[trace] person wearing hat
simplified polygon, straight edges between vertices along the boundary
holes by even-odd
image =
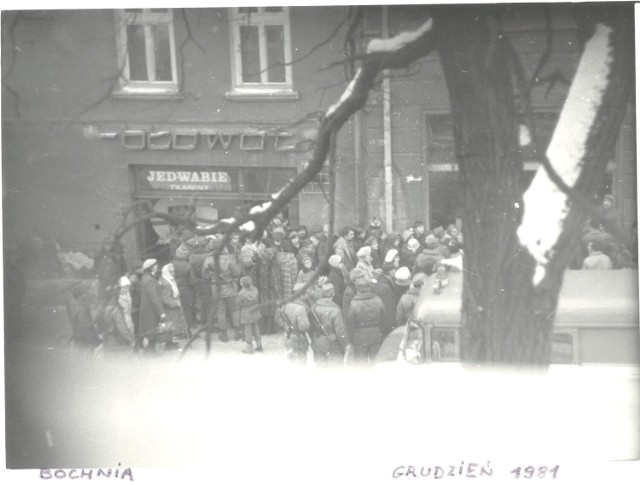
[[[344,351],[351,343],[346,331],[342,314],[340,307],[333,301],[334,293],[334,288],[332,284],[327,282],[321,286],[322,295],[311,307],[310,315],[311,317],[310,321],[311,327],[310,331],[311,343],[316,364],[320,366],[335,365],[340,364],[344,355]]]
[[[323,295],[322,287],[329,282],[328,277],[323,275],[318,277],[315,285],[310,288],[307,294],[308,301],[309,305],[312,305],[320,299]]]
[[[125,275],[119,279],[119,283],[108,293],[107,300],[104,306],[100,311],[99,330],[102,337],[102,348],[106,355],[110,355],[119,354],[124,351],[129,351],[134,348],[135,342],[132,320],[130,314],[130,300],[129,291],[130,281]]]
[[[400,266],[400,258],[398,250],[394,248],[392,248],[387,251],[383,262],[383,266],[386,263],[392,264],[395,269],[398,269]]]
[[[308,316],[308,307],[305,301],[304,294],[289,302],[285,303],[279,310],[277,314],[280,323],[285,330],[285,350],[287,359],[294,364],[306,365],[309,346],[309,342],[307,338],[307,333],[310,329],[310,324]],[[296,283],[293,288],[293,292],[297,292],[305,286],[301,283]]]
[[[129,291],[131,298],[131,315],[133,323],[133,332],[136,337],[139,335],[140,307],[141,301],[141,281],[143,274],[142,266],[143,264],[142,260],[137,259],[132,262],[132,270],[128,276],[130,283],[130,287]]]
[[[163,266],[159,280],[160,296],[167,316],[167,320],[173,324],[173,336],[188,337],[188,332],[184,315],[182,308],[179,290],[175,277],[175,270],[172,263]]]
[[[381,252],[379,239],[373,236],[369,236],[365,241],[365,246],[369,246],[371,249],[371,263],[374,269],[381,268],[383,261],[383,256]]]
[[[366,277],[366,273],[362,269],[358,268],[354,268],[349,274],[348,279],[346,283],[345,290],[343,296],[343,316],[346,321],[346,316],[351,302],[357,293],[357,289],[356,287],[357,283]]]
[[[194,292],[194,326],[199,323],[203,325],[211,322],[212,304],[212,297],[210,285],[207,279],[204,278],[203,273],[204,262],[210,254],[210,250],[206,249],[212,247],[211,239],[199,235],[194,237],[195,241],[195,245],[188,257],[187,261],[191,265],[195,279]]]
[[[394,275],[394,279],[396,296],[398,302],[402,296],[409,288],[411,284],[411,271],[406,267],[402,267],[395,271]]]
[[[311,261],[312,267],[314,270],[317,266],[317,262],[315,260],[315,248],[313,243],[310,239],[305,239],[300,242],[300,248],[296,256],[299,267],[300,268],[304,267],[303,263],[304,259],[309,258]]]
[[[295,249],[289,240],[283,240],[276,256],[277,277],[275,282],[278,298],[287,300],[293,293],[293,288],[297,280],[299,268],[295,253]]]
[[[151,258],[144,261],[142,267],[143,273],[141,281],[141,291],[140,314],[139,335],[142,346],[147,352],[155,352],[157,341],[157,334],[160,321],[167,319],[160,295],[160,291],[159,284],[156,277],[158,266],[156,259]]]
[[[612,231],[608,228],[612,226],[615,227],[619,224],[620,219],[620,215],[618,211],[614,206],[614,197],[610,194],[606,194],[603,199],[602,203],[599,209],[599,213],[604,223],[604,229],[608,234]]]
[[[358,261],[356,267],[364,271],[367,276],[371,281],[375,280],[374,275],[374,268],[372,264],[372,259],[371,252],[372,250],[370,246],[363,246],[358,250],[357,255]]]
[[[417,273],[412,277],[410,287],[402,296],[397,304],[396,313],[396,320],[397,326],[404,326],[411,317],[416,303],[420,294],[424,282],[427,276],[423,273]]]
[[[237,281],[241,275],[241,269],[235,260],[235,256],[230,254],[227,248],[222,246],[218,241],[213,252],[219,250],[219,268],[216,268],[215,255],[210,255],[204,260],[203,277],[209,282],[213,305],[213,309],[211,313],[212,319],[215,312],[216,326],[220,331],[219,339],[223,342],[228,342],[229,338],[228,331],[232,329],[234,333],[234,340],[239,342],[242,338],[242,332],[239,319],[238,296]]]
[[[297,276],[296,283],[305,283],[312,279],[315,272],[313,268],[313,264],[312,260],[308,255],[302,259],[302,263],[301,268]]]
[[[372,291],[383,303],[387,317],[387,320],[382,330],[383,334],[383,338],[387,336],[396,325],[395,318],[398,299],[396,293],[395,283],[393,279],[396,269],[392,262],[385,262],[381,269],[382,273],[378,277],[376,283],[372,286]]]
[[[343,295],[346,287],[346,283],[349,279],[347,270],[342,263],[341,257],[337,255],[331,255],[328,261],[330,268],[328,278],[329,282],[334,286],[334,294],[333,301],[340,307],[342,307],[343,301]]]
[[[451,255],[450,258],[441,259],[440,263],[446,264],[450,271],[458,272],[462,271],[463,267],[463,254],[458,242],[452,239],[448,242],[447,247]]]
[[[344,265],[349,273],[357,265],[357,256],[353,245],[353,241],[355,237],[355,231],[350,227],[346,227],[341,230],[340,236],[334,245],[334,253],[340,256]]]
[[[432,234],[428,234],[424,240],[424,247],[420,253],[416,257],[413,269],[414,273],[424,273],[427,275],[431,275],[435,270],[435,265],[444,258],[444,255],[438,250],[439,242],[437,238]]]
[[[183,243],[176,250],[175,257],[171,263],[174,269],[174,278],[178,287],[181,305],[188,332],[189,333],[196,327],[195,320],[196,315],[195,298],[196,276],[193,267],[189,261],[189,256],[190,252],[188,246]]]
[[[383,336],[383,330],[387,321],[387,316],[384,305],[380,299],[371,292],[371,282],[365,274],[359,278],[354,278],[357,294],[350,303],[345,320],[347,334],[351,336],[354,360],[363,364],[371,364],[382,342]],[[348,347],[346,354],[351,354]]]
[[[246,354],[251,354],[254,352],[253,341],[255,340],[256,346],[255,351],[261,352],[263,351],[259,326],[259,322],[262,316],[258,308],[259,302],[259,293],[257,288],[253,285],[250,276],[243,276],[240,280],[241,287],[238,297],[238,303],[240,311],[239,317],[240,323],[244,329],[244,336],[246,347],[242,352]]]
[[[412,234],[407,241],[403,243],[399,251],[400,255],[400,265],[405,266],[412,268],[415,262],[418,252],[420,248],[420,244],[416,238]]]

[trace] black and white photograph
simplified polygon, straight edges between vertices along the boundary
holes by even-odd
[[[149,2],[13,4],[2,9],[2,204],[4,348],[4,484],[84,484],[293,485],[514,484],[640,484],[640,369],[636,115],[637,5],[633,2],[435,3],[295,3],[243,2]]]

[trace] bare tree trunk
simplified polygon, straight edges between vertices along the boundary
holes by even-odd
[[[514,78],[500,23],[500,7],[465,8],[444,8],[436,10],[434,15],[435,37],[450,94],[456,151],[464,200],[463,230],[465,237],[465,269],[462,308],[462,332],[461,355],[463,362],[517,364],[544,366],[549,364],[551,331],[563,274],[585,221],[586,212],[573,204],[542,283],[534,286],[535,259],[519,242],[517,231],[522,217],[523,199],[519,181],[523,166],[518,154],[518,121],[512,85]],[[627,54],[633,47],[632,33],[622,28],[614,38],[614,59],[610,80],[597,122],[590,130],[583,172],[574,190],[590,198],[604,174],[607,161],[603,156],[615,140],[632,81],[628,66],[634,59]]]

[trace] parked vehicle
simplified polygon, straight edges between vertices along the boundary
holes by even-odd
[[[638,272],[634,270],[616,270],[600,271],[566,270],[555,319],[552,337],[551,364],[614,364],[639,366],[640,358],[640,348],[638,302]],[[384,341],[376,357],[377,362],[396,360],[400,357],[411,363],[455,362],[460,360],[461,328],[461,304],[463,273],[451,273],[448,277],[448,286],[435,289],[435,274],[424,284],[410,325],[395,329]]]

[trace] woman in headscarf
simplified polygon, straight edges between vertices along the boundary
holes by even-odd
[[[102,336],[102,342],[104,351],[108,354],[116,353],[133,349],[135,341],[133,333],[133,324],[131,316],[131,298],[129,294],[130,280],[126,277],[120,277],[119,286],[109,287],[106,296],[107,301],[101,312],[100,327],[100,332]]]
[[[168,321],[172,322],[174,330],[173,332],[174,336],[187,336],[187,332],[186,321],[182,309],[179,290],[174,277],[174,266],[170,263],[162,267],[162,273],[159,282],[160,292],[160,296],[166,316]]]

